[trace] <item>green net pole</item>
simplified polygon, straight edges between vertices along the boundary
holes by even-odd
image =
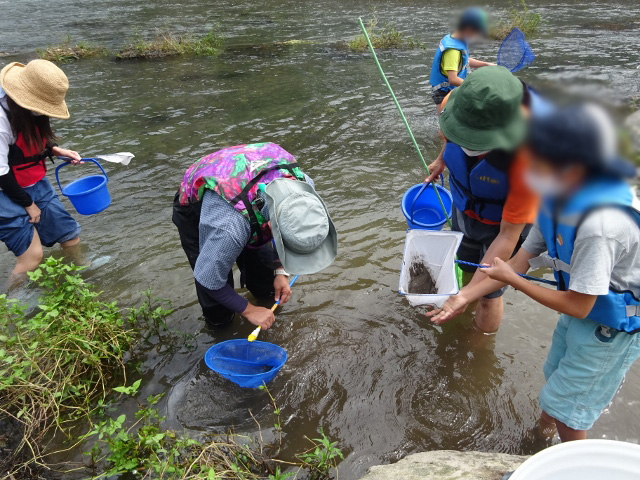
[[[382,68],[365,26],[361,18],[358,18],[359,23],[362,31],[381,76],[396,106],[413,144],[422,164],[428,175],[430,175],[430,171],[419,146],[414,136],[410,126],[393,90]],[[432,185],[448,223],[449,227],[451,227],[451,221],[435,183],[436,182],[432,182]]]

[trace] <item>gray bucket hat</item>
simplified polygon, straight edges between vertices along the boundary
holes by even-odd
[[[267,204],[270,214],[271,228],[277,252],[284,269],[291,274],[310,274],[318,272],[329,266],[337,256],[337,233],[328,211],[322,199],[318,196],[313,187],[305,182],[291,179],[279,178],[267,184],[266,188]]]

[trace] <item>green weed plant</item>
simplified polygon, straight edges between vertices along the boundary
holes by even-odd
[[[103,300],[100,293],[80,276],[82,268],[49,256],[38,269],[29,274],[31,282],[42,291],[35,312],[28,312],[27,306],[0,294],[0,420],[11,422],[23,432],[22,439],[12,453],[0,461],[0,467],[13,470],[15,475],[28,477],[31,468],[46,466],[49,453],[45,445],[52,436],[61,434],[70,439],[74,439],[74,426],[91,421],[92,414],[101,409],[114,381],[126,380],[125,358],[139,338],[139,331],[157,332],[166,335],[161,329],[170,310],[153,304],[150,292],[140,308],[121,310],[115,303]]]
[[[178,35],[167,32],[161,32],[157,34],[150,40],[145,40],[139,34],[135,37],[117,53],[116,59],[137,59],[192,55],[197,56],[215,56],[220,52],[224,42],[222,38],[214,29],[202,37],[198,38],[188,35]]]
[[[519,4],[520,8],[512,8],[509,14],[509,19],[500,23],[495,27],[490,30],[490,37],[497,40],[502,40],[515,28],[520,29],[527,37],[537,33],[541,20],[541,15],[530,11],[525,0],[519,0]]]
[[[344,460],[344,456],[342,452],[338,447],[338,443],[329,439],[321,428],[319,438],[307,439],[312,443],[312,447],[307,451],[296,456],[302,461],[302,467],[309,471],[311,480],[323,480],[331,478],[332,471],[337,468],[338,461]]]
[[[375,16],[367,22],[366,29],[372,44],[375,49],[385,50],[398,49],[406,49],[425,48],[424,44],[398,31],[395,27],[388,25],[380,28],[377,16]],[[353,52],[364,52],[368,50],[368,44],[364,35],[360,34],[355,37],[346,43],[346,48]]]
[[[90,465],[94,472],[91,480],[97,480],[125,474],[142,479],[174,480],[215,479],[253,480],[261,479],[276,480],[294,479],[304,477],[313,480],[329,479],[338,459],[342,459],[343,455],[335,442],[331,442],[321,430],[321,438],[312,440],[312,448],[298,456],[302,463],[283,462],[275,458],[280,450],[282,437],[278,436],[277,445],[264,446],[261,432],[258,439],[232,434],[210,436],[205,440],[196,440],[184,434],[162,428],[163,417],[158,413],[156,406],[162,395],[148,396],[146,403],[139,403],[134,421],[123,414],[115,418],[108,418],[96,423],[94,428],[82,438],[95,441],[91,450],[87,454],[91,460]],[[261,390],[265,391],[274,407],[275,430],[281,433],[280,410],[271,394],[264,385]],[[139,391],[140,384],[139,380],[129,387],[116,387],[114,391],[133,396]],[[283,464],[293,468],[295,472],[283,472]]]

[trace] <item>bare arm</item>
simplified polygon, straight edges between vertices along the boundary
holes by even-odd
[[[474,285],[469,284],[462,289],[460,293],[462,293],[469,303],[477,300],[507,285],[507,283],[487,276],[484,272],[487,268],[481,268],[477,272],[482,279]],[[521,248],[512,259],[506,262],[514,272],[525,274],[529,269],[529,261],[536,256]]]
[[[459,314],[464,312],[467,306],[471,303],[486,295],[504,287],[507,283],[490,278],[486,275],[480,273],[480,280],[473,284],[470,283],[461,290],[458,295],[451,296],[441,309],[434,309],[426,314],[435,324],[442,324],[452,319]],[[507,263],[515,272],[526,273],[529,268],[529,260],[536,256],[521,248]],[[486,269],[477,269],[482,273]]]
[[[429,166],[429,170],[430,174],[425,178],[425,182],[431,182],[437,179],[440,174],[445,170],[446,166],[444,161],[443,156],[446,146],[446,140],[445,140],[438,156]]]
[[[580,293],[570,290],[564,291],[551,289],[534,284],[519,276],[517,274],[509,264],[499,259],[495,260],[490,268],[482,269],[483,275],[508,284],[521,291],[534,300],[547,307],[562,313],[578,318],[585,318],[592,309],[598,296]]]
[[[516,248],[521,235],[526,224],[515,224],[502,220],[500,226],[500,232],[489,247],[482,260],[481,263],[486,264],[491,264],[496,257],[506,261],[511,258]],[[481,269],[478,269],[469,283],[469,287],[487,278],[481,273]]]
[[[469,58],[469,66],[472,68],[478,68],[486,66],[495,66],[496,64],[494,63],[481,61],[473,58]]]
[[[454,70],[448,70],[447,73],[448,83],[454,86],[459,86],[465,81],[458,76],[458,72]]]

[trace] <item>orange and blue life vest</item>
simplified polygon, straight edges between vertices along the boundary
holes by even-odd
[[[509,191],[509,181],[508,170],[513,158],[512,154],[501,151],[492,151],[482,157],[469,157],[458,144],[447,142],[443,156],[444,161],[449,171],[449,179],[454,205],[459,212],[471,213],[473,217],[481,221],[486,220],[493,223],[499,223],[502,218],[502,213]]]

